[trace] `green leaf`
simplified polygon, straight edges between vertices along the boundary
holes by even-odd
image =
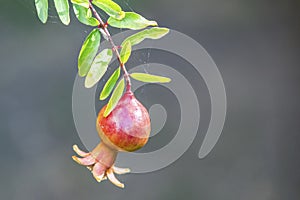
[[[119,78],[120,74],[120,67],[118,67],[110,77],[104,86],[99,98],[100,100],[104,100],[109,96],[113,89],[116,83]]]
[[[48,0],[35,0],[35,5],[37,12],[37,14],[39,18],[42,23],[46,23],[47,22],[48,14]]]
[[[60,19],[63,24],[68,25],[70,22],[69,8],[69,4],[68,0],[54,0],[54,4]]]
[[[124,79],[121,79],[117,85],[110,99],[104,112],[104,117],[107,117],[110,113],[115,107],[122,96],[125,86],[125,84]]]
[[[125,14],[122,10],[122,8],[116,3],[110,0],[93,0],[92,3],[101,9],[109,15],[111,17],[120,20],[124,18]]]
[[[96,18],[92,17],[92,15],[91,10],[82,6],[75,4],[73,4],[73,9],[76,16],[78,20],[82,23],[86,25],[93,26],[97,26],[99,23]]]
[[[108,20],[108,24],[111,26],[118,28],[126,28],[134,30],[137,30],[142,29],[148,26],[157,26],[157,22],[155,21],[150,21],[146,19],[140,15],[136,13],[132,12],[125,12],[125,17],[122,19],[121,20],[110,17]]]
[[[166,28],[155,27],[148,29],[144,30],[132,35],[125,39],[121,45],[122,47],[126,42],[130,41],[131,45],[133,46],[140,43],[141,42],[145,39],[159,39],[164,36],[169,32],[169,29]]]
[[[149,83],[167,83],[171,81],[171,79],[170,78],[154,75],[143,73],[133,73],[129,75],[131,76],[131,77],[136,80]]]
[[[122,63],[125,64],[128,60],[131,54],[131,45],[130,41],[127,41],[122,47],[120,54],[120,58]]]
[[[72,3],[78,5],[82,6],[86,8],[89,8],[89,0],[71,0]]]
[[[112,50],[110,49],[104,49],[103,51],[98,54],[95,58],[87,75],[85,81],[85,86],[86,88],[90,88],[92,87],[100,80],[107,70],[109,64],[113,56]]]
[[[90,68],[94,58],[96,56],[98,49],[100,45],[100,33],[98,29],[94,29],[87,37],[83,44],[79,54],[78,60],[78,64],[79,76],[83,77],[84,76],[87,74]]]

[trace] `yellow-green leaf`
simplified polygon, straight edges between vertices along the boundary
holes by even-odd
[[[128,60],[131,54],[131,45],[130,41],[127,41],[122,47],[120,54],[120,58],[122,63],[125,64]]]
[[[100,44],[100,33],[98,29],[94,29],[88,36],[84,42],[80,51],[78,59],[78,67],[79,73],[78,71],[80,77],[86,76],[96,55]]]
[[[111,49],[104,49],[103,51],[98,54],[95,58],[87,75],[85,81],[85,86],[86,88],[90,88],[94,86],[100,80],[107,70],[109,64],[112,58],[113,54]]]
[[[140,43],[141,42],[145,39],[159,39],[164,36],[169,32],[169,30],[168,28],[152,27],[154,28],[147,29],[134,34],[125,39],[121,45],[122,47],[126,42],[130,41],[131,45],[133,46]]]
[[[97,26],[99,23],[96,18],[92,17],[92,14],[90,9],[76,4],[73,4],[73,9],[76,16],[79,21],[84,24],[92,26]]]
[[[89,0],[71,0],[72,3],[78,5],[82,6],[86,8],[89,8]]]
[[[92,3],[96,6],[103,10],[105,12],[111,17],[119,20],[123,18],[124,18],[125,14],[122,10],[122,8],[116,3],[110,0],[93,0]]]
[[[104,112],[104,117],[107,117],[110,113],[115,107],[122,96],[125,86],[124,79],[122,78],[117,85],[114,91],[113,92],[111,97]]]
[[[116,83],[119,78],[120,74],[120,67],[118,67],[110,77],[104,86],[99,98],[100,100],[104,100],[109,96],[113,89]]]
[[[54,0],[55,7],[56,9],[60,19],[63,24],[68,25],[70,22],[69,8],[69,4],[68,0]]]
[[[47,22],[48,14],[48,0],[35,0],[35,5],[37,12],[37,14],[39,18],[42,23],[46,23]]]
[[[157,26],[157,22],[155,21],[151,21],[146,19],[140,15],[136,13],[132,12],[125,12],[125,16],[121,19],[122,20],[111,17],[108,20],[108,24],[111,26],[118,28],[126,28],[134,30],[137,30],[142,29],[149,26]]]
[[[167,83],[171,81],[171,79],[166,77],[154,75],[143,73],[133,73],[129,75],[131,76],[131,77],[136,80],[149,83]]]

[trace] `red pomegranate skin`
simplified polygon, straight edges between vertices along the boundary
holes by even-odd
[[[126,151],[131,152],[139,149],[144,146],[147,142],[149,137],[151,128],[150,123],[150,118],[148,112],[144,106],[136,99],[134,95],[131,91],[126,91],[115,107],[111,113],[106,117],[103,115],[107,105],[102,108],[99,113],[97,118],[96,125],[98,133],[103,142],[111,148],[120,151]]]

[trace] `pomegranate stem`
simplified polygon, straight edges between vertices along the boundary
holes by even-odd
[[[122,70],[124,72],[124,76],[126,83],[126,91],[130,91],[131,89],[131,82],[129,74],[124,64],[125,63],[122,63],[118,49],[119,48],[115,45],[113,40],[110,34],[110,33],[107,28],[107,23],[104,23],[100,16],[94,7],[92,3],[92,0],[89,0],[89,7],[92,11],[95,17],[98,21],[100,23],[98,27],[99,30],[103,29],[105,36],[106,34],[107,39],[110,43],[115,54],[119,62],[119,66]]]

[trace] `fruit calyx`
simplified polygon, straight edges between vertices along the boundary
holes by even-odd
[[[75,156],[72,156],[73,160],[77,162],[79,164],[87,167],[92,173],[95,179],[99,182],[108,178],[112,183],[119,187],[124,188],[124,184],[119,181],[118,180],[115,176],[114,173],[118,174],[122,174],[129,173],[130,169],[126,168],[122,168],[116,167],[113,165],[115,161],[118,152],[110,148],[102,142],[100,142],[93,150],[92,152],[87,153],[79,149],[77,145],[73,145],[73,149],[78,155],[82,157],[83,158],[79,158]]]

